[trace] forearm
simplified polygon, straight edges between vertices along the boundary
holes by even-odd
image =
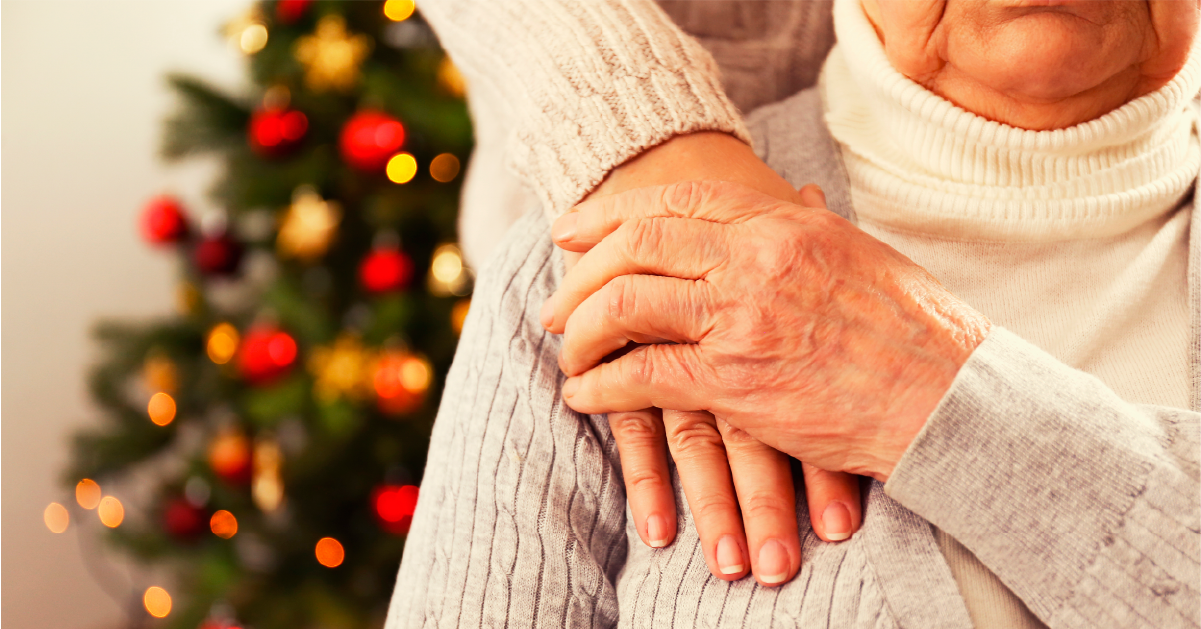
[[[507,165],[534,189],[552,217],[560,214],[593,190],[611,170],[646,150],[679,135],[710,129],[749,139],[738,113],[722,92],[718,70],[709,54],[675,26],[654,2],[637,0],[570,1],[542,0],[495,2],[488,0],[426,0],[418,5],[474,91],[481,90],[489,105],[503,110]]]
[[[1115,626],[1193,627],[1197,625],[1199,561],[1198,413],[1183,410],[1140,406],[1123,401],[1097,379],[1066,366],[1008,332],[996,328],[962,369],[947,395],[899,463],[885,488],[892,497],[962,542],[1050,627]]]

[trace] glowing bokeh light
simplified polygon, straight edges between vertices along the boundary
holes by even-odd
[[[315,555],[319,563],[325,567],[332,568],[339,566],[343,563],[345,555],[344,549],[341,543],[332,537],[325,537],[318,541],[315,548]]]
[[[415,176],[418,170],[418,163],[414,156],[408,153],[400,153],[390,158],[386,167],[386,174],[389,180],[398,184],[403,184],[412,180]]]
[[[106,526],[110,528],[116,528],[123,522],[125,515],[124,507],[118,499],[112,496],[105,496],[100,502],[98,506],[98,513],[100,521]]]
[[[220,323],[212,328],[208,336],[206,350],[210,360],[217,364],[226,364],[233,358],[237,351],[240,341],[240,337],[236,328],[228,323]]]
[[[460,169],[460,163],[457,157],[448,153],[444,153],[437,156],[431,161],[430,168],[430,174],[436,181],[444,183],[451,181],[456,177]]]
[[[417,357],[410,357],[404,361],[401,367],[400,374],[400,380],[403,387],[407,390],[414,393],[424,393],[428,388],[432,379],[432,370],[427,362]]]
[[[156,618],[164,618],[169,615],[172,608],[172,600],[168,592],[164,589],[158,586],[151,586],[145,592],[143,598],[143,603],[146,610],[150,615]]]
[[[392,21],[398,22],[403,21],[411,17],[416,8],[414,0],[387,0],[384,4],[383,10],[385,17]]]
[[[165,392],[160,392],[153,395],[148,404],[148,414],[151,421],[158,426],[166,426],[174,420],[176,413],[176,404],[173,398]]]
[[[461,299],[454,304],[451,314],[451,323],[453,331],[456,335],[461,333],[462,329],[470,308],[470,299]]]
[[[75,493],[78,504],[85,509],[95,509],[100,503],[102,496],[102,491],[98,483],[91,479],[84,478],[77,483]]]
[[[50,531],[57,534],[65,532],[69,524],[69,513],[64,506],[56,502],[51,502],[44,511],[43,516],[45,524]]]
[[[457,247],[453,245],[442,245],[436,251],[431,264],[431,273],[436,280],[447,285],[452,285],[459,279],[463,269],[463,265],[461,255]]]
[[[219,510],[214,513],[210,520],[210,528],[215,535],[224,539],[229,539],[236,535],[238,528],[237,518],[230,512],[226,510]]]
[[[268,41],[268,30],[263,24],[252,24],[243,30],[239,39],[239,45],[242,51],[247,54],[253,54],[262,50],[266,45]]]

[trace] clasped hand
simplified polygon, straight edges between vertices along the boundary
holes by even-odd
[[[663,425],[713,574],[740,578],[751,562],[760,581],[769,585],[791,578],[800,564],[787,455],[806,462],[806,484],[818,479],[846,494],[854,478],[829,473],[844,472],[885,480],[989,328],[988,320],[946,291],[919,265],[825,209],[820,193],[811,188],[800,193],[805,205],[786,202],[731,182],[689,182],[641,189],[583,202],[555,223],[552,232],[556,244],[568,251],[586,252],[543,309],[543,323],[552,332],[565,334],[559,363],[569,378],[562,389],[568,405],[583,413],[608,413],[620,445],[623,433],[613,418],[628,423],[626,439],[641,442],[643,454],[661,446]],[[708,452],[691,463],[734,482],[690,483],[678,450]],[[788,488],[788,504],[767,504],[746,487],[767,485]],[[657,533],[674,526],[674,502],[671,523],[649,521],[638,526],[647,543],[665,542]],[[664,485],[666,462],[641,464],[650,485]],[[742,507],[750,544],[741,535],[735,503]],[[605,358],[631,344],[638,345],[612,361]],[[627,448],[622,448],[623,468],[631,475]],[[815,531],[823,533],[823,523],[812,513]],[[652,408],[667,409],[660,425]],[[629,500],[637,518],[639,510],[633,491]],[[857,499],[849,518],[859,521]],[[709,448],[687,448],[697,442],[710,444]]]

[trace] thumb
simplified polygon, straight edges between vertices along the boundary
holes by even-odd
[[[827,209],[825,194],[817,184],[809,183],[798,190],[803,204],[807,207],[816,208]]]

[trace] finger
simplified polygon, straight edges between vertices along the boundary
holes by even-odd
[[[584,201],[555,221],[551,232],[553,241],[564,250],[584,252],[590,249],[628,220],[636,218],[665,217],[694,218],[723,223],[736,223],[764,213],[768,208],[777,209],[788,204],[744,185],[721,181],[690,181],[661,186],[639,188],[618,194]]]
[[[602,363],[579,375],[568,378],[562,390],[565,401],[574,410],[587,414],[597,414],[638,410],[650,407],[669,408],[688,410],[708,410],[713,400],[712,391],[707,391],[704,382],[708,380],[698,344],[660,344],[640,346],[611,362]]]
[[[664,410],[663,415],[668,444],[703,548],[708,566],[713,575],[723,580],[735,580],[745,575],[750,567],[739,508],[723,442],[712,415],[705,412],[685,412]]]
[[[796,515],[795,492],[788,456],[762,443],[719,418],[717,424],[722,436],[740,507],[754,574],[761,585],[772,586],[782,584],[795,576],[801,565],[801,552]]]
[[[611,280],[622,275],[649,275],[668,276],[686,279],[700,279],[725,262],[728,256],[728,228],[707,221],[656,217],[628,220],[580,259],[579,264],[568,273],[545,307],[554,313],[548,324],[545,311],[543,315],[545,328],[554,333],[561,333],[568,318],[577,306]]]
[[[639,275],[626,275],[615,278],[598,291],[589,296],[567,321],[559,362],[560,368],[569,376],[578,375],[600,363],[605,357],[632,341],[638,343],[698,343],[713,327],[708,284],[675,278]]]
[[[821,539],[832,542],[849,539],[862,525],[862,509],[859,480],[859,476],[838,472],[830,472],[802,462],[806,494],[812,527]]]
[[[823,190],[818,185],[810,183],[800,189],[799,192],[802,204],[808,207],[826,209],[827,207],[825,195]]]
[[[674,494],[667,462],[666,439],[661,415],[659,409],[646,409],[640,411],[608,414],[608,421],[619,451],[626,493],[636,527],[643,542],[653,548],[664,548],[675,539],[677,518]]]

